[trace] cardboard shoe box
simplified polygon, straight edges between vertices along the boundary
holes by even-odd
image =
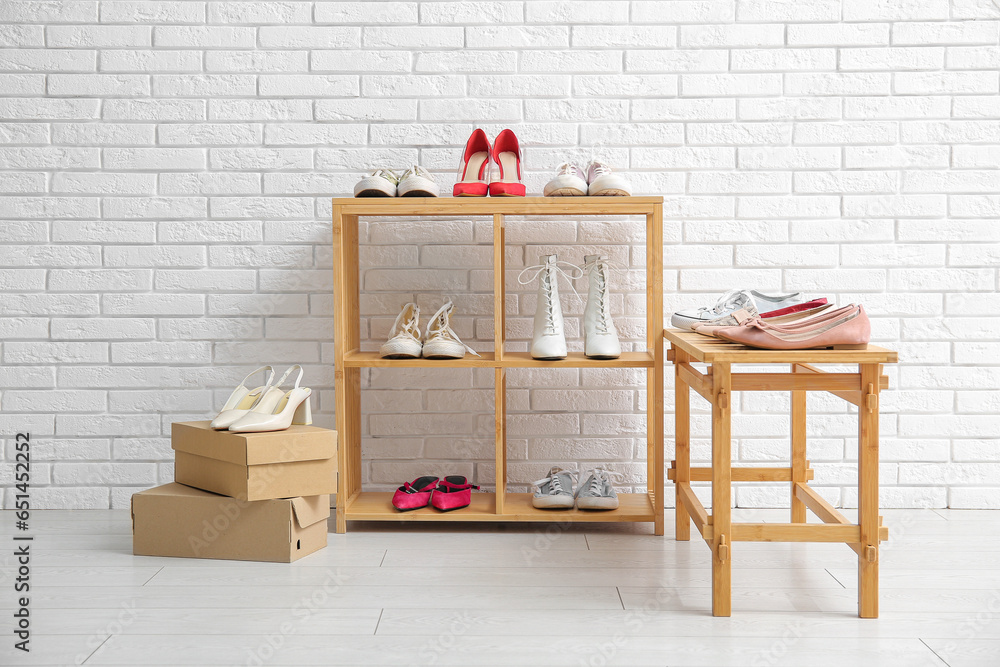
[[[330,515],[330,496],[326,495],[249,502],[211,493],[176,483],[171,483],[134,494],[132,498],[133,553],[138,555],[283,562],[291,562],[327,546],[327,519]]]
[[[172,424],[171,444],[175,452],[175,482],[239,499],[252,501],[336,493],[337,451],[337,431],[310,426],[293,425],[288,430],[259,433],[238,433],[211,430],[209,421],[197,422],[176,422]]]

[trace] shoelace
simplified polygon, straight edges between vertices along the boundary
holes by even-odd
[[[597,270],[599,308],[600,318],[597,324],[599,333],[605,334],[609,333],[609,327],[611,320],[606,300],[607,290],[607,273],[608,269],[613,268],[624,270],[626,267],[610,260],[604,259],[598,259],[585,264],[581,268],[584,275],[588,275]]]
[[[595,177],[605,175],[612,173],[611,168],[599,161],[594,160],[589,163],[587,171],[589,173],[592,168]]]
[[[557,169],[556,176],[570,175],[578,177],[586,181],[586,176],[579,167],[574,164],[567,162],[563,162]]]
[[[416,305],[411,303],[406,305],[397,316],[390,333],[390,340],[400,335],[405,334],[418,341],[420,340],[419,329],[419,321],[420,309]],[[401,321],[409,309],[412,314],[401,325]]]
[[[429,180],[433,180],[429,172],[421,166],[417,165],[414,165],[406,170],[399,179],[400,181],[410,176],[418,176]]]
[[[571,490],[564,490],[559,475],[568,473],[571,477],[575,474],[571,471],[567,471],[557,467],[553,467],[549,472],[548,477],[533,482],[533,485],[541,489],[542,485],[549,483],[548,495],[556,495],[564,492],[571,493]]]
[[[752,296],[745,290],[730,290],[721,297],[713,307],[702,307],[698,309],[698,314],[709,314],[720,315],[735,306],[746,301],[753,303]]]
[[[389,169],[378,169],[373,171],[372,171],[369,177],[381,177],[397,185],[401,179],[397,173]]]
[[[612,480],[619,482],[625,481],[622,474],[602,468],[596,468],[591,471],[590,483],[587,492],[593,495],[600,495],[603,491],[603,484],[611,485]]]
[[[453,302],[447,301],[432,317],[427,326],[424,345],[436,339],[444,339],[459,343],[469,352],[477,357],[481,357],[481,355],[463,342],[450,326],[450,315],[454,308]]]
[[[573,293],[579,298],[572,281],[583,276],[582,268],[568,262],[558,261],[551,263],[545,263],[528,267],[522,270],[517,278],[520,285],[527,285],[540,276],[544,286],[548,287],[547,291],[551,292],[552,286],[549,281],[553,280],[551,273],[559,274],[566,278],[568,284]],[[548,300],[544,307],[546,316],[545,329],[545,335],[555,334],[555,328],[553,304],[552,300]],[[535,271],[527,280],[523,280],[523,276],[530,271]],[[570,272],[565,271],[558,265],[564,265],[571,268]],[[550,266],[553,271],[547,271]],[[572,274],[579,271],[578,275]]]

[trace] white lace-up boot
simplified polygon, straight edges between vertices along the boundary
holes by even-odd
[[[608,278],[609,268],[608,261],[602,255],[587,255],[582,269],[589,278],[588,298],[584,314],[584,322],[585,356],[598,359],[615,359],[621,355],[621,347],[617,332],[610,314],[608,287]]]
[[[555,254],[541,257],[541,264],[525,268],[518,277],[519,284],[529,284],[535,277],[539,278],[538,298],[535,312],[533,338],[530,352],[533,359],[553,360],[566,359],[567,349],[564,331],[564,323],[557,283],[559,273],[571,280],[580,276],[567,273],[558,265],[563,264],[578,272],[580,268],[565,262],[559,262]],[[536,272],[527,280],[521,280],[526,273],[533,270]]]

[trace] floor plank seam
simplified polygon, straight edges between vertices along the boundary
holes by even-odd
[[[83,665],[88,663],[91,657],[93,657],[100,648],[111,639],[113,635],[109,635],[95,648],[83,661],[78,664]]]
[[[934,655],[936,657],[940,660],[942,664],[946,665],[947,667],[951,667],[950,663],[945,660],[929,645],[922,638],[918,638],[921,643],[931,651]]]
[[[378,629],[383,615],[384,613],[385,609],[384,607],[380,609],[380,613],[378,618],[376,624],[375,628],[373,632],[373,636],[377,635]]]
[[[163,571],[165,566],[160,566],[146,581],[141,584],[142,587],[146,586],[153,579]]]
[[[618,595],[619,601],[622,607],[623,612],[625,609],[626,611],[626,607],[622,597],[621,591],[619,586],[616,586],[615,589]]]
[[[830,570],[829,568],[824,568],[824,571],[832,577],[843,589],[847,588],[845,584],[838,579]]]

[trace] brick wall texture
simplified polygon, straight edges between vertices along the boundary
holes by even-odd
[[[5,438],[0,478],[12,507],[13,435],[28,430],[34,441],[34,503],[42,507],[122,508],[133,491],[172,480],[169,423],[211,417],[243,374],[262,363],[305,365],[318,425],[334,425],[330,197],[347,194],[365,169],[422,164],[450,191],[462,146],[473,128],[515,128],[525,149],[526,183],[536,194],[560,162],[599,158],[628,174],[637,192],[665,196],[665,310],[708,304],[727,289],[796,290],[867,305],[877,341],[899,349],[902,359],[882,400],[883,505],[895,507],[1000,507],[1000,293],[1000,81],[999,0],[758,0],[400,2],[2,1],[0,7],[0,436]],[[425,472],[466,474],[488,487],[494,483],[492,373],[465,369],[366,371],[363,410],[366,489],[387,489]],[[576,469],[601,463],[622,473],[632,490],[645,488],[645,380],[631,370],[511,370],[509,464],[512,490],[522,490],[555,463]],[[402,303],[416,299],[427,316],[448,297],[457,303],[455,329],[479,350],[492,347],[490,221],[479,219],[362,221],[362,336],[371,350],[383,339]],[[535,303],[533,285],[519,286],[516,273],[550,251],[578,265],[585,254],[603,251],[625,267],[613,275],[613,309],[630,350],[645,335],[642,220],[510,221],[507,282],[510,349],[526,349]],[[836,398],[811,397],[810,452],[819,489],[838,505],[855,506],[856,422]],[[787,455],[787,395],[750,394],[739,397],[733,430],[740,463],[772,464]],[[787,500],[786,485],[739,487],[734,500],[743,507],[775,506]],[[562,284],[571,348],[579,349],[581,301]],[[706,460],[709,413],[695,395],[695,454]],[[668,461],[673,420],[667,415]]]

